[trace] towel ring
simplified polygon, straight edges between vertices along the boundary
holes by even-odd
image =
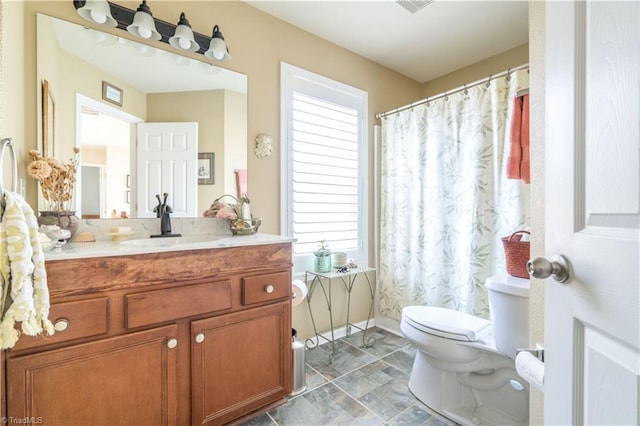
[[[15,192],[17,191],[17,161],[13,143],[11,138],[5,138],[0,141],[1,145],[0,154],[0,194],[4,193],[4,189],[2,180],[3,174],[2,168],[4,156],[5,148],[8,147],[12,158],[11,167],[12,165],[12,191]]]

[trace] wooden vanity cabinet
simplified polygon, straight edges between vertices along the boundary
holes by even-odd
[[[126,419],[126,424],[147,425],[177,425],[176,350],[168,343],[176,334],[176,325],[159,328],[67,347],[62,349],[45,351],[23,356],[11,357],[7,360],[8,398],[8,416],[18,419],[30,418],[41,419],[42,423],[48,425],[98,425],[121,424],[120,419]]]
[[[284,402],[291,391],[291,243],[274,243],[265,245],[46,262],[52,303],[50,318],[61,330],[51,337],[22,337],[14,349],[4,352],[3,376],[7,391],[2,416],[17,418],[34,418],[46,425],[99,424],[149,425],[226,424],[250,418]]]
[[[288,364],[291,338],[282,335],[289,313],[289,302],[281,302],[272,305],[192,322],[192,400],[192,414],[193,424],[204,424],[210,422],[217,424],[225,423],[236,418],[243,413],[251,412],[258,408],[269,404],[280,396],[288,394],[290,378]]]

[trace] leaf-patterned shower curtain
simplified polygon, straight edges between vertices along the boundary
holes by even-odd
[[[509,152],[510,120],[514,98],[518,90],[528,87],[528,71],[522,70],[447,96],[388,116],[382,122],[381,161],[381,215],[378,314],[400,320],[402,307],[413,305],[422,305],[446,307],[488,318],[489,310],[484,281],[493,274],[506,271],[501,238],[529,226],[529,186],[520,181],[506,179],[505,165]]]

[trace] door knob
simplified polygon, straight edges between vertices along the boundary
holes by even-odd
[[[540,257],[527,261],[527,271],[533,278],[544,279],[551,277],[557,281],[563,283],[569,280],[570,276],[570,269],[568,259],[562,255],[555,255],[550,260]]]

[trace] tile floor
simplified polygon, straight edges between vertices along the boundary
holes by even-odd
[[[361,331],[336,341],[336,352],[333,362],[329,363],[330,343],[306,351],[306,378],[307,390],[303,393],[290,398],[286,404],[245,424],[252,426],[281,425],[300,425],[309,426],[332,425],[426,425],[452,426],[456,425],[432,412],[411,394],[408,388],[408,381],[416,350],[403,338],[375,327],[367,331],[367,337],[372,336],[376,338],[375,344],[370,348],[363,347]]]

